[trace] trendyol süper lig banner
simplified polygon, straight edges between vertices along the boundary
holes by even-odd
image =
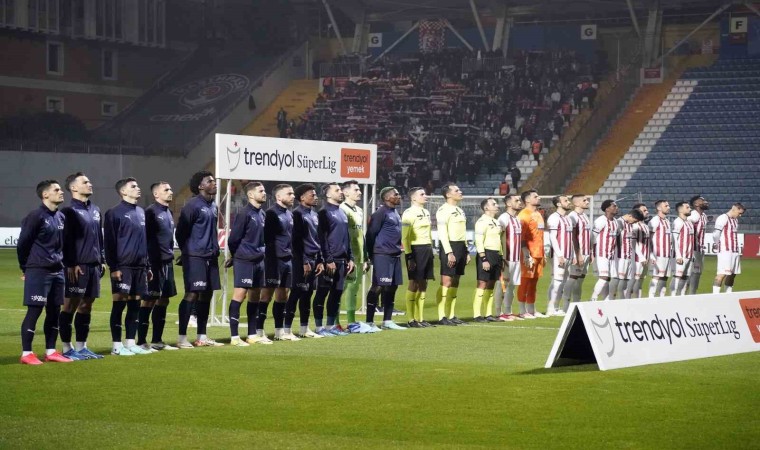
[[[216,178],[223,179],[263,180],[276,180],[325,183],[356,180],[361,184],[376,184],[376,166],[377,146],[373,144],[348,143],[220,134],[216,134]]]

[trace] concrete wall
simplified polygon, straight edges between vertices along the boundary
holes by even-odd
[[[169,181],[177,194],[185,187],[192,173],[205,168],[214,160],[214,133],[212,132],[184,158],[178,158],[89,154],[0,152],[3,161],[0,165],[0,226],[11,227],[18,226],[28,211],[36,207],[39,202],[35,193],[35,186],[40,180],[52,178],[63,182],[67,175],[79,171],[85,172],[92,181],[95,188],[93,200],[105,210],[120,201],[113,188],[115,181],[126,176],[136,177],[143,190],[142,204],[147,206],[153,199],[148,191],[149,185],[158,180]],[[220,123],[215,132],[237,134],[261,113],[292,80],[304,78],[307,46],[303,45],[292,54],[284,57],[279,67],[261,80],[261,84],[253,88],[252,92],[257,108],[253,111],[248,110],[248,101],[243,101]],[[301,66],[293,66],[293,56],[300,56]],[[174,205],[174,210],[178,211],[182,205]]]

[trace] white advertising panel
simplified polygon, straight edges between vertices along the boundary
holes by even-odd
[[[220,179],[275,180],[324,183],[356,180],[361,184],[376,184],[377,146],[373,144],[348,143],[220,134],[216,134],[216,177]]]
[[[16,247],[18,240],[20,234],[21,228],[0,228],[0,247]]]
[[[565,365],[596,362],[601,370],[605,370],[749,352],[760,351],[760,290],[730,293],[697,295],[656,299],[636,299],[615,301],[574,303],[564,320],[546,364],[546,368]]]

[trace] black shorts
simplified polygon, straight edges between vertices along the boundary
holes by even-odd
[[[491,266],[489,271],[485,271],[483,268],[483,264],[479,255],[477,258],[477,281],[495,281],[500,278],[502,267],[502,257],[498,251],[490,250],[485,250],[486,259],[487,259]]]
[[[440,274],[443,276],[459,276],[464,275],[467,261],[468,251],[466,242],[462,241],[451,241],[450,244],[454,255],[456,259],[456,264],[452,269],[448,265],[448,257],[444,250],[442,245],[439,244],[439,254],[441,263]]]
[[[135,296],[146,297],[148,292],[147,279],[147,268],[132,268],[126,267],[120,269],[121,275],[121,280],[118,281],[111,277],[112,294],[119,294],[127,296]]]
[[[68,276],[66,276],[65,283],[65,296],[68,298],[90,298],[92,299],[100,297],[100,282],[102,266],[99,264],[81,265],[80,268],[84,273],[79,275],[77,281],[73,283],[69,281]]]
[[[403,280],[401,264],[401,255],[395,256],[379,254],[374,255],[372,260],[373,268],[372,284],[376,286],[397,286],[403,284]]]
[[[316,257],[303,257],[303,258],[295,256],[291,261],[292,263],[292,280],[291,285],[293,289],[298,289],[305,292],[316,289],[316,278],[315,274],[316,266]],[[304,273],[304,265],[309,264],[311,270],[306,277]]]
[[[233,266],[234,288],[241,288],[250,289],[255,288],[261,288],[265,286],[265,267],[263,259],[255,262],[246,260],[234,259],[233,262]]]
[[[25,271],[23,301],[25,306],[45,306],[48,302],[54,305],[63,305],[64,301],[64,291],[65,283],[63,270],[53,271],[41,268],[30,268]]]
[[[267,288],[291,288],[292,284],[293,271],[292,268],[292,258],[278,258],[271,262],[266,262],[265,272],[266,276],[265,284]]]
[[[325,270],[318,278],[318,286],[321,288],[328,288],[331,290],[344,290],[348,267],[348,260],[334,260],[336,267],[336,269],[332,276],[327,276],[327,265],[325,262]]]
[[[183,277],[185,288],[185,292],[198,292],[218,290],[221,288],[218,261],[216,257],[211,258],[207,258],[188,256],[182,256],[183,270]]]
[[[434,280],[434,266],[432,245],[417,245],[412,246],[411,253],[406,256],[408,278],[410,281],[417,280]],[[409,270],[409,261],[415,261],[415,270]]]
[[[152,300],[156,300],[160,298],[169,298],[177,295],[177,293],[173,265],[173,260],[151,264],[151,269],[153,277],[148,283],[148,293],[145,299]]]

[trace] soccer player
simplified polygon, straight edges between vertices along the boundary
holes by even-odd
[[[609,292],[606,299],[623,299],[628,298],[628,285],[634,277],[635,266],[634,261],[634,246],[635,242],[634,227],[645,218],[639,209],[633,209],[628,216],[633,217],[634,220],[618,219],[618,233],[614,260],[611,273],[612,277],[610,281]]]
[[[673,220],[673,235],[675,251],[675,270],[674,277],[676,280],[675,288],[671,292],[671,296],[684,295],[692,269],[695,240],[694,225],[689,220],[689,216],[691,212],[690,204],[686,202],[680,202],[676,204],[676,210],[679,216]]]
[[[378,327],[374,323],[374,316],[379,296],[382,300],[383,312],[383,319],[382,330],[407,330],[392,321],[392,316],[397,287],[403,284],[401,261],[401,255],[404,251],[401,247],[401,219],[396,209],[401,202],[401,198],[398,191],[392,187],[385,187],[380,192],[380,197],[383,203],[371,216],[366,237],[368,254],[372,265],[374,266],[372,284],[367,295],[367,305],[366,322],[373,331],[377,331]]]
[[[591,301],[596,301],[600,298],[604,299],[608,295],[611,276],[614,269],[614,259],[616,250],[617,238],[619,231],[619,222],[614,219],[618,211],[618,205],[612,200],[608,199],[603,201],[601,208],[603,215],[599,216],[594,222],[594,226],[593,231],[596,268],[598,279],[591,296]]]
[[[406,295],[406,305],[410,318],[407,325],[412,328],[432,327],[433,325],[424,320],[423,313],[428,281],[434,279],[433,271],[432,228],[430,213],[425,207],[428,200],[424,187],[413,187],[409,192],[411,206],[402,213],[402,242],[405,254],[409,283]]]
[[[650,234],[650,230],[647,221],[649,217],[648,209],[645,204],[641,203],[633,204],[633,210],[637,210],[642,213],[643,219],[639,222],[634,224],[632,232],[634,243],[634,254],[633,258],[634,264],[634,279],[633,283],[628,283],[628,287],[627,298],[641,298],[643,280],[646,276],[651,251]]]
[[[276,303],[273,307],[273,314],[275,321],[275,327],[283,328],[285,311],[288,298],[288,290],[292,287],[293,275],[293,251],[292,246],[294,219],[290,209],[294,205],[295,195],[293,188],[287,184],[279,184],[272,188],[276,203],[266,211],[265,216],[264,236],[265,240],[265,287],[261,290],[260,301],[258,307],[258,317],[256,330],[257,340],[264,344],[270,341],[263,331],[267,315],[268,305],[274,294]]]
[[[182,208],[176,228],[176,240],[181,251],[181,260],[185,290],[185,295],[179,306],[179,331],[178,348],[189,348],[202,346],[215,347],[224,345],[208,337],[206,333],[211,301],[214,291],[220,289],[220,279],[218,263],[219,250],[217,224],[218,212],[215,197],[217,190],[216,180],[209,171],[199,171],[190,178],[189,187],[194,196]],[[191,345],[187,338],[187,329],[193,305],[195,305],[197,320],[197,338]]]
[[[725,281],[725,292],[732,292],[736,275],[741,273],[740,252],[738,237],[738,220],[744,213],[746,209],[741,203],[734,203],[729,211],[719,216],[715,222],[715,228],[713,232],[713,251],[718,254],[717,273],[713,286],[713,293],[720,293],[722,285]]]
[[[521,249],[522,245],[521,234],[521,222],[517,219],[517,215],[522,208],[521,196],[516,195],[507,195],[504,199],[506,210],[499,218],[499,222],[503,230],[504,240],[504,245],[505,265],[504,270],[507,277],[506,282],[506,291],[504,297],[504,301],[499,320],[506,321],[522,320],[524,319],[512,313],[512,306],[514,298],[514,287],[520,285],[521,279]]]
[[[563,316],[564,312],[559,302],[562,297],[563,291],[569,276],[569,267],[573,264],[577,264],[574,252],[574,245],[572,237],[573,231],[573,224],[567,215],[572,207],[570,199],[565,195],[561,195],[551,198],[556,210],[547,220],[547,225],[549,229],[550,241],[552,252],[552,280],[549,291],[549,300],[546,316]]]
[[[43,364],[32,351],[32,345],[38,320],[44,308],[46,313],[44,328],[46,347],[45,362],[71,362],[72,360],[60,354],[56,349],[60,308],[64,301],[63,247],[65,218],[58,208],[64,201],[64,194],[58,182],[54,180],[43,180],[36,187],[37,196],[42,200],[42,205],[28,214],[23,220],[17,246],[17,254],[20,268],[24,275],[24,293],[23,300],[27,310],[21,326],[22,355],[20,359],[21,364],[38,365]]]
[[[520,307],[520,317],[527,319],[533,319],[547,316],[535,310],[536,290],[538,280],[542,274],[545,263],[544,252],[544,229],[545,225],[543,217],[538,211],[540,204],[540,198],[536,190],[529,190],[521,193],[521,201],[525,205],[518,215],[518,219],[521,223],[522,254],[521,281],[518,290],[518,300]]]
[[[355,315],[358,291],[361,285],[360,275],[367,271],[368,265],[365,259],[364,238],[364,216],[362,208],[357,205],[362,198],[362,192],[357,181],[350,180],[341,184],[344,200],[340,207],[348,217],[349,235],[352,253],[355,263],[355,270],[346,276],[344,291],[348,325],[347,330],[352,333],[366,333],[370,331],[370,327],[364,323],[357,321]]]
[[[252,343],[257,343],[256,332],[260,291],[265,282],[265,272],[264,261],[265,251],[264,232],[265,214],[262,207],[268,196],[262,183],[253,181],[246,184],[243,190],[248,202],[245,208],[238,212],[232,224],[228,241],[231,258],[224,263],[226,267],[233,267],[233,280],[234,289],[228,312],[230,323],[231,345],[239,347],[245,347]],[[248,333],[250,342],[242,340],[239,335],[240,312],[242,304],[247,298],[246,309],[248,321]]]
[[[321,253],[324,263],[324,270],[317,278],[318,286],[314,301],[315,321],[319,313],[321,319],[324,306],[324,300],[327,299],[327,319],[325,329],[333,335],[340,336],[349,334],[336,323],[340,311],[340,301],[344,288],[346,276],[355,270],[349,234],[349,225],[348,218],[340,207],[344,199],[339,183],[327,183],[320,188],[326,202],[318,214],[318,234]]]
[[[667,216],[670,212],[669,202],[665,200],[659,200],[654,203],[657,213],[650,221],[649,225],[651,233],[651,245],[652,249],[650,261],[651,265],[652,279],[650,283],[648,297],[653,297],[664,296],[667,284],[667,279],[672,275],[673,267],[672,263],[673,255],[673,251],[671,225]]]
[[[110,318],[110,325],[112,337],[112,355],[127,356],[152,353],[136,345],[135,339],[137,332],[140,301],[147,293],[147,283],[153,277],[148,264],[148,256],[144,209],[136,205],[142,194],[137,181],[130,177],[116,181],[115,189],[121,198],[121,202],[107,211],[104,216],[104,242],[105,258],[110,270],[113,303]],[[125,306],[127,311],[125,317],[126,345],[121,343],[122,331],[121,321]]]
[[[65,181],[65,187],[72,195],[70,205],[60,210],[65,219],[63,261],[66,271],[66,286],[64,303],[61,309],[59,320],[59,330],[63,348],[63,355],[73,360],[88,359],[99,359],[103,356],[90,351],[87,346],[93,301],[100,296],[100,279],[105,271],[105,262],[100,208],[89,201],[94,189],[87,176],[80,171],[68,176]],[[76,349],[72,345],[72,320],[76,331]]]
[[[477,272],[477,287],[473,302],[473,316],[475,322],[495,322],[499,320],[493,316],[493,289],[501,273],[503,256],[502,249],[502,230],[496,218],[499,208],[495,199],[489,197],[481,202],[482,215],[475,224],[475,243],[478,259],[476,264]]]
[[[456,184],[448,183],[442,187],[442,192],[445,202],[436,212],[437,229],[438,232],[441,282],[436,295],[436,301],[438,308],[439,324],[447,326],[465,324],[455,316],[456,301],[460,278],[465,273],[465,267],[470,261],[470,257],[466,242],[466,217],[464,212],[458,205],[463,197],[462,191]]]
[[[175,226],[169,206],[173,200],[173,190],[169,183],[164,181],[160,181],[151,185],[151,191],[155,202],[145,210],[148,261],[153,277],[149,282],[147,296],[142,301],[139,313],[138,344],[147,350],[176,350],[179,348],[163,343],[163,331],[165,326],[167,310],[171,298],[177,295],[173,265],[174,255],[174,232]],[[153,325],[151,344],[147,344],[147,336],[151,318]]]
[[[703,267],[704,257],[704,238],[707,221],[707,215],[705,211],[709,210],[709,202],[701,196],[696,196],[691,198],[690,203],[692,210],[688,220],[694,225],[695,237],[695,241],[694,256],[692,264],[692,269],[687,289],[688,294],[692,295],[697,293]]]
[[[589,208],[590,200],[588,196],[584,194],[576,194],[571,197],[571,202],[573,206],[573,211],[570,211],[567,216],[570,221],[573,228],[573,235],[574,249],[577,264],[570,265],[568,278],[563,289],[563,303],[562,310],[566,312],[568,310],[570,301],[579,302],[582,295],[582,286],[588,272],[588,268],[593,259],[593,249],[591,243],[591,222],[586,212]]]

